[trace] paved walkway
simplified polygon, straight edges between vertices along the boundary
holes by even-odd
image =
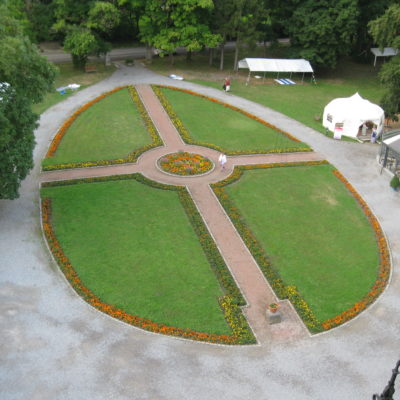
[[[185,82],[176,82],[152,73],[140,67],[120,68],[111,78],[77,93],[44,113],[36,133],[35,166],[30,175],[23,183],[20,198],[13,201],[0,201],[0,369],[0,398],[5,400],[24,399],[178,399],[324,399],[364,399],[383,389],[399,356],[400,340],[400,282],[398,270],[400,263],[400,230],[399,195],[389,189],[389,177],[381,174],[375,162],[377,146],[332,141],[295,121],[257,104],[224,92]],[[99,94],[120,85],[155,83],[173,84],[215,97],[248,111],[291,133],[306,142],[341,171],[368,203],[380,221],[390,243],[393,260],[393,273],[389,286],[372,307],[344,326],[321,335],[300,337],[282,342],[273,339],[258,346],[236,347],[208,345],[149,333],[119,322],[95,310],[76,295],[50,258],[42,237],[39,222],[38,182],[41,178],[40,163],[54,134],[67,116]],[[196,187],[203,196],[213,196],[207,186],[199,183]],[[242,160],[231,157],[229,167]],[[197,192],[189,187],[193,197],[197,199]],[[213,222],[204,214],[205,219],[210,227]],[[202,201],[197,200],[198,208],[204,208]],[[132,168],[132,164],[115,168]],[[96,167],[96,174],[103,170]]]

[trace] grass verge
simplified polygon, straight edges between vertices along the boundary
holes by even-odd
[[[74,94],[78,91],[103,80],[109,76],[116,70],[114,66],[105,67],[104,63],[98,62],[91,62],[91,64],[96,65],[97,72],[87,73],[73,67],[72,63],[65,63],[57,64],[59,71],[54,84],[55,88],[63,87],[73,83],[80,84],[81,86],[78,90],[74,91],[68,90],[63,96],[55,90],[52,92],[46,94],[42,102],[33,105],[33,111],[38,114],[41,114],[52,106],[64,100]]]

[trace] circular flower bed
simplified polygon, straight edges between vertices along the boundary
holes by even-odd
[[[191,153],[185,152],[178,152],[165,155],[158,160],[158,164],[162,170],[168,173],[185,176],[198,175],[206,173],[212,170],[213,164],[209,159],[198,154]]]

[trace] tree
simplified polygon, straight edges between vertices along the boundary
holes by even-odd
[[[380,48],[389,47],[400,48],[400,5],[394,4],[388,8],[384,14],[368,24],[369,30],[376,43]],[[385,111],[387,117],[397,120],[397,115],[400,111],[400,54],[391,59],[391,61],[385,64],[382,68],[379,75],[382,83],[386,86],[386,91],[381,101],[381,105]]]
[[[114,27],[120,22],[120,14],[118,8],[111,3],[103,1],[87,2],[83,2],[76,0],[56,0],[56,11],[57,21],[53,27],[57,31],[65,33],[64,48],[71,53],[73,63],[76,68],[84,68],[90,54],[104,54],[112,47],[105,41],[104,36],[109,34]]]
[[[148,0],[145,4],[144,13],[139,20],[140,36],[142,41],[151,45],[162,51],[162,53],[170,54],[173,63],[173,53],[177,47],[184,47],[187,51],[190,58],[191,52],[200,50],[206,46],[211,48],[216,46],[221,40],[220,35],[212,34],[207,23],[213,4],[212,0]]]
[[[18,190],[21,182],[27,175],[33,165],[34,131],[38,117],[31,109],[32,103],[40,102],[47,91],[51,89],[56,73],[56,68],[40,55],[38,50],[23,33],[23,27],[9,13],[7,7],[3,6],[0,9],[0,73],[1,80],[0,85],[0,199],[12,199],[18,197]]]
[[[317,2],[314,0],[306,0],[300,3],[294,11],[292,16],[288,22],[287,28],[289,33],[292,46],[296,51],[296,55],[306,59],[316,65],[331,67],[335,67],[339,56],[348,54],[351,50],[356,31],[358,14],[357,0],[322,0]]]

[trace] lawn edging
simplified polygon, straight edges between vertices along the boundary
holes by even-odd
[[[48,171],[62,169],[80,168],[87,167],[101,166],[128,163],[132,163],[136,161],[140,155],[150,149],[164,145],[162,141],[136,90],[133,86],[121,86],[102,94],[81,107],[66,120],[56,134],[53,139],[46,154],[45,159],[48,159],[54,156],[62,139],[67,132],[69,128],[78,116],[94,104],[108,96],[122,89],[128,89],[132,100],[137,108],[145,125],[146,129],[150,136],[152,142],[133,151],[124,158],[109,160],[103,160],[80,162],[65,163],[49,165],[42,165],[42,171]]]
[[[224,180],[211,185],[214,192],[259,266],[264,275],[277,295],[281,299],[289,299],[311,333],[318,333],[331,329],[352,319],[365,309],[369,305],[374,302],[384,289],[390,276],[390,256],[386,240],[380,225],[366,203],[339,171],[333,170],[333,174],[343,182],[345,186],[358,203],[369,221],[375,233],[379,251],[380,262],[378,276],[371,290],[358,302],[338,315],[328,320],[322,322],[317,319],[295,285],[288,285],[284,282],[279,273],[273,266],[264,250],[232,201],[224,190],[224,186],[228,185],[239,180],[245,170],[284,167],[309,166],[327,164],[328,161],[313,161],[309,162],[282,163],[236,166],[232,174]]]
[[[301,141],[287,132],[282,130],[258,117],[239,108],[226,103],[211,97],[189,90],[171,86],[161,85],[152,85],[152,88],[169,117],[185,143],[206,147],[222,152],[228,155],[264,154],[275,153],[310,152],[308,151],[313,151],[311,147],[297,148],[287,148],[267,150],[241,151],[230,151],[216,145],[208,143],[196,141],[192,138],[188,130],[184,125],[161,90],[161,88],[169,89],[182,92],[204,98],[213,102],[224,106],[240,113],[284,135],[294,142],[301,143]]]
[[[51,199],[46,197],[41,200],[42,228],[52,254],[63,273],[74,289],[82,298],[94,307],[103,312],[124,322],[155,333],[160,333],[200,341],[223,344],[255,344],[256,340],[240,308],[246,304],[244,299],[209,232],[206,227],[194,203],[185,187],[162,184],[151,180],[138,173],[124,175],[49,182],[42,183],[42,187],[49,187],[122,180],[134,180],[158,189],[177,191],[180,201],[204,251],[211,268],[215,274],[224,294],[218,301],[228,324],[232,330],[233,335],[224,335],[210,334],[161,324],[126,312],[112,305],[105,303],[83,284],[64,252],[55,235],[52,223],[52,216]]]

